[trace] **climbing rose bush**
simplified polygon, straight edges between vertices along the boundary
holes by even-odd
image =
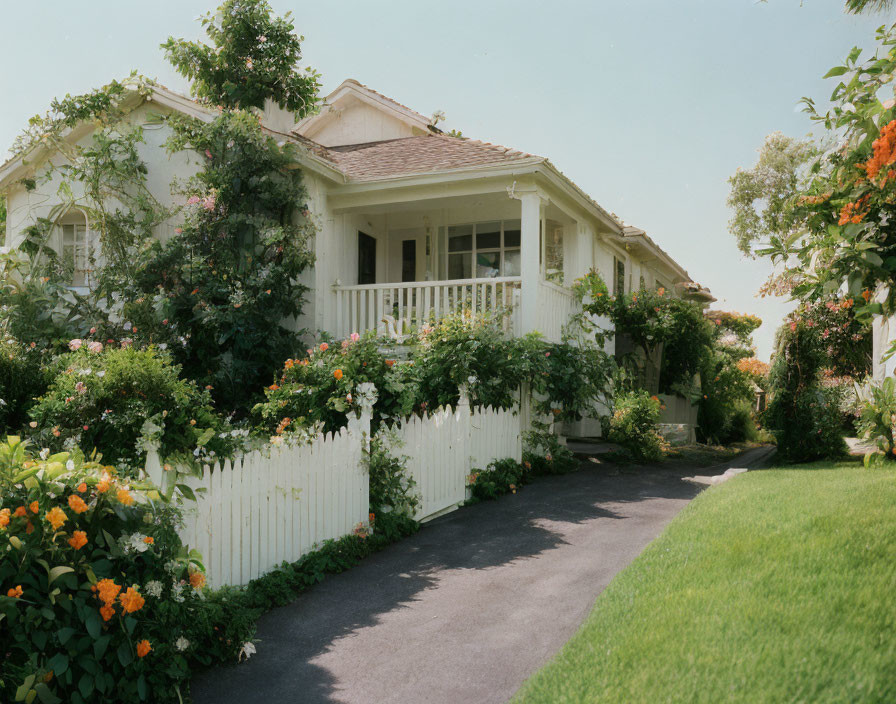
[[[162,502],[153,485],[124,479],[111,467],[86,459],[79,449],[51,455],[47,449],[36,453],[17,437],[8,437],[0,449],[0,701],[71,702],[75,704],[102,702],[178,701],[180,685],[188,678],[190,666],[217,657],[236,658],[243,640],[231,637],[231,644],[217,642],[204,595],[205,576],[198,555],[182,546],[175,531],[178,512]]]

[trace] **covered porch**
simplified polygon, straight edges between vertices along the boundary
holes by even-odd
[[[505,181],[498,186],[492,184],[487,192],[414,198],[406,194],[404,200],[375,203],[359,198],[334,198],[332,227],[319,242],[317,279],[319,327],[338,337],[372,330],[400,336],[415,327],[465,309],[477,314],[501,314],[508,333],[516,336],[538,331],[551,341],[560,341],[565,324],[578,308],[569,285],[592,266],[592,232],[537,189]]]

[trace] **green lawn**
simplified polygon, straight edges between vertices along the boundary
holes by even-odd
[[[584,625],[553,661],[527,681],[513,701],[517,702],[896,702],[896,470],[866,470],[854,463],[829,463],[751,472],[701,494],[669,526],[600,596]]]

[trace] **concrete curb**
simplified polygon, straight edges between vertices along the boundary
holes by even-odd
[[[768,465],[777,451],[775,446],[763,446],[746,451],[741,455],[725,463],[712,467],[708,469],[725,469],[721,474],[696,475],[691,477],[683,477],[683,481],[699,485],[712,486],[720,484],[739,474],[745,473],[751,469],[758,469]]]

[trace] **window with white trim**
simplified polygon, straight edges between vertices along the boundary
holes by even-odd
[[[520,252],[521,232],[520,221],[500,221],[450,226],[446,228],[445,246],[446,250],[444,277],[449,280],[458,279],[508,277],[520,275]]]
[[[96,250],[96,233],[90,229],[86,214],[80,211],[72,211],[63,218],[58,224],[60,230],[61,242],[60,252],[63,264],[71,274],[70,286],[78,288],[89,287],[94,283],[92,279],[95,266]]]

